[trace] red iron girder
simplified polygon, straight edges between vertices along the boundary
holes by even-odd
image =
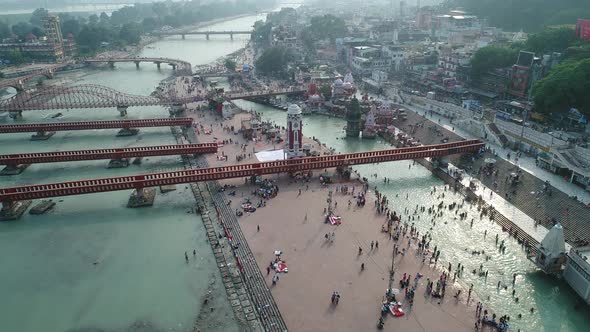
[[[179,171],[117,177],[56,183],[33,185],[0,189],[0,202],[12,202],[22,200],[95,193],[167,185],[242,177],[279,173],[357,165],[432,157],[442,157],[448,155],[467,152],[475,152],[482,148],[485,144],[477,139],[458,142],[426,146],[377,151],[303,158],[219,167],[201,168]]]
[[[139,128],[144,127],[182,126],[190,126],[193,122],[193,118],[157,118],[153,119],[125,120],[92,121],[74,122],[39,123],[21,124],[0,125],[0,133],[43,132],[57,131],[80,130],[105,129]]]
[[[217,143],[204,143],[202,144],[195,144],[173,145],[151,146],[103,149],[85,150],[31,153],[3,155],[0,155],[0,165],[15,165],[41,163],[47,163],[90,160],[117,159],[154,156],[175,155],[181,155],[211,153],[217,152]]]

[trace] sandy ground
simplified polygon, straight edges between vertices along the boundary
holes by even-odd
[[[274,250],[281,250],[290,272],[281,276],[276,286],[272,286],[273,271],[267,277],[268,287],[272,287],[273,293],[290,331],[362,331],[375,329],[381,305],[388,283],[394,243],[387,234],[380,232],[386,217],[376,214],[374,207],[374,194],[369,192],[366,206],[358,209],[351,194],[335,193],[336,211],[344,220],[341,226],[332,226],[323,222],[324,208],[329,190],[335,190],[336,183],[326,187],[320,184],[316,176],[307,184],[295,183],[285,174],[266,177],[276,180],[280,188],[278,196],[268,201],[266,206],[251,214],[246,214],[240,218],[240,224],[261,270],[265,274],[270,261],[274,259]],[[390,315],[386,319],[385,330],[428,331],[472,331],[475,320],[475,298],[466,306],[466,290],[462,295],[460,301],[452,297],[458,284],[449,283],[445,299],[440,302],[425,294],[426,278],[434,279],[439,277],[440,261],[438,266],[423,264],[421,258],[416,257],[416,243],[412,242],[407,255],[396,255],[394,287],[398,288],[403,272],[414,276],[419,272],[425,276],[419,280],[413,307],[403,300],[407,315],[398,319]],[[253,146],[258,151],[274,147],[264,142],[249,142],[245,152],[241,152],[240,145],[246,142],[241,136],[225,132],[211,112],[197,113],[186,112],[206,127],[213,123],[212,135],[197,135],[199,142],[211,142],[213,138],[238,140],[238,144],[225,145],[220,150],[229,156],[228,161],[220,161],[213,154],[207,157],[211,166],[236,164],[235,155],[239,153],[252,153]],[[220,183],[237,185],[236,194],[232,199],[232,208],[238,208],[243,198],[250,197],[254,203],[259,200],[250,193],[258,187],[253,185],[244,185],[244,179],[230,179]],[[223,126],[235,126],[239,128],[240,120],[248,114],[238,114],[234,118],[223,121]],[[331,295],[334,290],[342,295],[338,305],[331,304]],[[399,240],[399,248],[407,248],[408,237]],[[335,232],[335,241],[326,241],[325,234]],[[370,241],[379,241],[379,248],[370,250]],[[253,155],[240,163],[257,162]],[[356,192],[362,188],[358,182],[348,183],[356,187]],[[363,253],[358,255],[359,246],[363,248]],[[359,268],[363,262],[365,266],[364,272]],[[354,201],[349,209],[348,200]]]

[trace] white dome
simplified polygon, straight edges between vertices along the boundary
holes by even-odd
[[[317,102],[321,101],[321,97],[317,94],[316,94],[309,96],[309,100],[313,102]]]
[[[348,73],[344,78],[344,82],[349,83],[354,83],[354,81],[353,77],[351,73]]]
[[[301,111],[301,109],[298,105],[294,104],[290,104],[287,110],[288,115],[289,114],[296,115],[303,113]]]
[[[334,81],[334,85],[337,86],[341,86],[343,83],[344,82],[340,79],[338,79]]]

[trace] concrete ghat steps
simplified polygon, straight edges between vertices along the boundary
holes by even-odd
[[[214,204],[219,210],[222,219],[227,226],[232,228],[231,233],[234,239],[234,243],[239,243],[238,248],[233,250],[234,254],[240,261],[244,269],[244,272],[241,278],[252,301],[265,331],[273,331],[280,332],[287,331],[286,325],[278,308],[270,290],[267,286],[263,275],[258,266],[254,256],[242,232],[236,216],[233,211],[229,208],[225,200],[224,193],[219,192],[220,187],[217,182],[209,182],[207,185],[208,191],[207,195],[211,197]],[[198,167],[209,167],[203,157],[199,157],[195,165]],[[248,319],[257,316],[253,313],[245,315]],[[217,216],[211,216],[213,219]],[[215,211],[214,207],[211,211]]]
[[[206,183],[192,183],[190,186],[196,201],[197,210],[200,212],[208,240],[210,244],[218,267],[220,271],[223,284],[236,318],[242,327],[247,327],[246,331],[262,331],[263,327],[252,306],[251,299],[245,288],[235,263],[235,258],[227,239],[219,239],[217,234],[223,234],[223,230],[215,212],[215,207]],[[206,164],[199,164],[194,157],[188,156],[182,156],[185,169],[197,167],[206,167]],[[171,130],[180,144],[183,139],[181,132],[176,128],[172,126]],[[193,331],[201,331],[203,322],[197,317],[194,323]]]
[[[264,331],[275,332],[289,331],[270,290],[267,286],[264,276],[258,265],[245,237],[242,232],[236,215],[227,204],[224,193],[219,191],[220,187],[216,180],[211,182],[196,184],[202,189],[200,193],[203,197],[202,204],[210,208],[208,218],[218,221],[215,208],[219,210],[220,216],[226,226],[231,228],[234,243],[238,243],[238,247],[233,250],[234,256],[238,258],[244,270],[240,278],[232,278],[234,285],[240,284],[245,285],[245,289],[238,289],[237,293],[240,298],[247,320],[251,323],[258,317]],[[183,157],[186,166],[199,168],[209,167],[203,155],[196,158],[192,157]],[[171,128],[173,133],[179,141],[182,134],[178,128]],[[235,302],[231,297],[231,291],[227,289],[228,281],[224,279],[229,298],[233,306]],[[191,143],[197,141],[193,131],[188,131]],[[255,310],[251,312],[247,312],[251,300]],[[239,313],[237,309],[235,314],[239,319]]]
[[[258,266],[254,256],[240,228],[237,218],[228,206],[225,198],[225,194],[220,192],[218,182],[209,183],[210,190],[213,192],[213,199],[222,216],[222,218],[228,227],[232,227],[232,234],[235,242],[239,244],[238,248],[234,250],[234,252],[244,267],[244,280],[246,285],[250,292],[258,310],[260,317],[266,331],[287,331],[286,325],[278,308],[270,290],[267,286],[263,275]]]

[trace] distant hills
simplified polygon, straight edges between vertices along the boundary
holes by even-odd
[[[511,31],[537,32],[542,30],[546,26],[566,24],[575,24],[576,19],[581,18],[586,18],[590,19],[590,0],[449,0],[448,4],[455,7],[461,7],[466,11],[470,13],[481,17],[488,18],[488,24]]]

